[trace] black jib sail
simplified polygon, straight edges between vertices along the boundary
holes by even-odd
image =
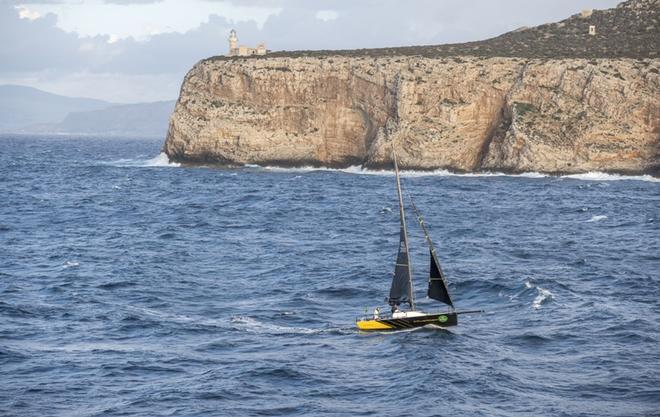
[[[428,296],[433,299],[440,301],[453,307],[453,303],[449,294],[444,277],[433,250],[432,248],[430,251],[430,257],[431,261],[428,292]]]

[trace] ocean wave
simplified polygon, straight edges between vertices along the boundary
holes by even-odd
[[[345,168],[334,168],[309,166],[293,167],[262,166],[253,164],[245,164],[244,168],[259,169],[276,172],[298,173],[317,172],[339,172],[358,175],[385,176],[394,176],[394,171],[390,170],[383,170],[366,168],[363,166],[358,165]],[[544,178],[550,176],[545,174],[535,172],[531,172],[518,174],[510,174],[498,172],[490,172],[458,173],[443,169],[436,170],[400,170],[400,175],[408,177],[445,176],[470,177],[507,177],[505,176],[528,178]]]
[[[110,290],[119,289],[139,285],[135,282],[129,281],[117,281],[115,282],[108,282],[96,285],[96,288],[98,288],[106,290]]]
[[[657,178],[650,175],[632,175],[610,174],[597,171],[579,174],[555,175],[537,172],[527,172],[514,174],[494,171],[473,172],[465,173],[454,172],[444,169],[439,169],[435,170],[400,170],[401,176],[412,177],[428,177],[426,176],[479,178],[486,177],[503,177],[526,178],[536,179],[547,178],[573,179],[587,181],[615,181],[628,180],[652,182],[660,182],[660,178]],[[394,172],[390,170],[385,170],[371,169],[358,165],[345,168],[334,168],[309,166],[293,167],[264,166],[253,164],[245,164],[244,168],[259,169],[276,172],[295,173],[322,172],[326,171],[331,172],[339,172],[358,175],[393,176]]]
[[[62,267],[63,269],[72,268],[78,267],[80,264],[79,262],[75,261],[66,261],[64,265]]]
[[[170,161],[168,156],[162,151],[158,156],[144,161],[144,166],[149,167],[180,167],[181,165],[180,163],[172,162]]]
[[[106,162],[106,164],[117,167],[180,167],[181,163],[171,162],[168,156],[163,151],[160,154],[152,158],[148,159],[121,159],[113,161]]]
[[[539,286],[526,281],[524,286],[528,289],[536,289],[537,295],[533,301],[532,305],[534,309],[541,309],[542,305],[549,301],[554,300],[554,294],[550,291]]]
[[[0,346],[0,364],[9,364],[17,361],[21,361],[30,358],[22,349],[12,349],[8,347],[4,346]]]
[[[3,316],[16,317],[28,317],[36,315],[34,312],[29,310],[21,306],[7,303],[0,301],[0,312]]]
[[[632,180],[652,182],[660,182],[660,178],[657,178],[650,175],[631,175],[611,174],[595,171],[586,173],[578,174],[573,174],[561,176],[561,178],[565,178],[582,180],[589,181],[609,181]]]
[[[598,222],[604,220],[608,218],[606,215],[593,215],[589,220],[585,221],[589,223],[594,222]]]

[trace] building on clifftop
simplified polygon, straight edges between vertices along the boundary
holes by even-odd
[[[242,45],[238,47],[238,40],[236,31],[232,29],[230,32],[230,35],[228,39],[229,43],[229,56],[243,56],[266,55],[267,51],[265,43],[260,43],[254,48]]]

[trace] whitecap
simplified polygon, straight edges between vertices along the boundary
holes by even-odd
[[[596,222],[604,220],[608,218],[606,215],[595,215],[591,217],[592,218],[586,221],[587,222]]]
[[[266,165],[264,166],[252,164],[246,164],[242,167],[253,169],[259,169],[276,172],[291,173],[305,173],[317,171],[335,171],[340,172],[343,170],[324,167],[305,166],[295,167],[282,167]]]
[[[121,159],[104,163],[116,167],[180,167],[181,163],[171,162],[169,158],[166,153],[162,152],[160,154],[152,158],[144,160],[145,159]]]
[[[77,267],[80,265],[79,262],[75,261],[66,261],[62,268],[66,269],[67,268]]]
[[[545,289],[537,286],[536,288],[538,293],[537,297],[534,299],[532,304],[535,309],[540,309],[543,303],[544,304],[547,300],[551,300],[554,299],[554,294],[548,290]]]
[[[162,151],[159,155],[151,159],[145,161],[143,166],[150,167],[180,167],[181,163],[171,162],[167,154]]]
[[[652,182],[660,182],[660,178],[657,178],[650,175],[632,175],[610,174],[602,172],[595,171],[586,173],[565,175],[561,178],[566,178],[582,180],[589,181],[608,181],[631,180],[643,181]]]
[[[574,179],[588,181],[607,181],[630,180],[653,182],[660,182],[660,178],[657,178],[650,175],[632,175],[610,174],[599,172],[592,172],[577,174],[562,175],[560,176],[537,172],[527,172],[514,174],[494,171],[488,171],[464,173],[454,172],[444,169],[438,169],[436,170],[401,170],[400,175],[408,177],[424,177],[428,176],[451,177],[473,177],[477,178],[486,177],[505,177],[539,179],[548,178]],[[317,171],[322,171],[341,172],[349,174],[362,175],[372,175],[391,176],[395,174],[392,170],[386,170],[370,169],[360,165],[337,169],[324,167],[305,166],[297,167],[291,167],[263,166],[252,164],[247,164],[243,167],[279,172],[302,173]]]
[[[543,304],[549,300],[554,300],[554,294],[550,291],[532,283],[529,281],[525,281],[524,284],[527,289],[536,289],[537,295],[533,301],[532,305],[534,309],[539,309]],[[512,300],[516,297],[523,292],[515,295]]]
[[[297,173],[305,173],[318,171],[339,172],[357,175],[388,176],[394,176],[394,171],[390,170],[372,169],[359,165],[336,169],[337,168],[307,166],[293,167],[263,166],[252,164],[246,164],[242,167],[254,169],[259,168],[265,170],[276,172]],[[408,177],[445,176],[470,177],[500,177],[507,176],[529,178],[544,178],[549,176],[544,174],[533,172],[518,174],[509,174],[497,172],[458,173],[443,169],[436,170],[400,170],[400,175]]]

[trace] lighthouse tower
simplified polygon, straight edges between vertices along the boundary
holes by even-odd
[[[229,46],[228,56],[246,56],[261,55],[265,55],[269,52],[266,47],[265,43],[258,44],[255,48],[243,45],[239,46],[238,41],[237,32],[232,29],[228,38]]]
[[[236,31],[232,29],[230,32],[230,35],[228,39],[229,43],[229,56],[233,56],[238,55],[238,43],[237,45],[238,40]]]

